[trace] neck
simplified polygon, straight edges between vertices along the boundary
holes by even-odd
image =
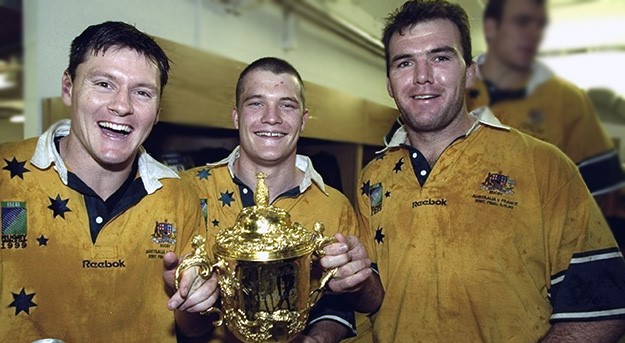
[[[130,160],[122,166],[107,167],[99,163],[94,159],[80,147],[80,143],[73,143],[72,137],[67,136],[60,139],[59,152],[65,166],[83,182],[93,190],[101,199],[105,200],[121,187],[128,177],[131,170],[134,158]]]
[[[303,179],[304,173],[295,167],[295,157],[286,160],[274,165],[261,165],[248,158],[242,153],[240,157],[234,162],[234,172],[237,177],[250,187],[256,188],[257,183],[256,174],[262,172],[267,175],[266,180],[270,198],[268,203],[272,203],[281,194],[299,185]]]
[[[515,68],[505,63],[492,54],[487,53],[485,62],[478,67],[483,78],[494,84],[497,88],[507,90],[513,90],[525,88],[532,73],[531,68],[523,69]]]
[[[470,115],[465,109],[463,112],[446,127],[442,130],[430,132],[425,132],[408,130],[408,138],[411,146],[419,150],[424,156],[432,168],[440,156],[447,147],[455,140],[459,137],[466,134],[475,122],[477,120]]]

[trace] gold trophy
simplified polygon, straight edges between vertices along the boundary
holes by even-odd
[[[336,269],[326,270],[317,281],[311,276],[313,262],[323,255],[322,247],[336,240],[323,235],[324,225],[316,221],[312,234],[298,223],[291,224],[290,215],[283,209],[269,205],[269,195],[265,180],[266,174],[257,173],[258,181],[255,196],[256,205],[241,210],[234,227],[222,229],[217,233],[214,248],[214,263],[210,262],[204,247],[205,241],[202,236],[195,236],[193,240],[194,252],[182,260],[176,271],[175,282],[177,288],[183,270],[193,266],[199,266],[201,275],[207,279],[213,271],[217,272],[221,296],[221,309],[212,307],[204,313],[216,312],[220,316],[214,325],[221,326],[224,320],[229,330],[239,339],[246,342],[289,342],[305,329],[309,311],[320,298],[327,283],[335,273]]]

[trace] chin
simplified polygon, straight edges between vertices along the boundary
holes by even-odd
[[[133,154],[117,154],[113,155],[106,155],[99,159],[100,164],[105,166],[112,167],[120,167],[122,168],[132,163],[134,159],[135,155]]]
[[[285,155],[275,154],[262,154],[258,156],[259,158],[260,159],[266,162],[278,162],[283,160],[287,157]]]

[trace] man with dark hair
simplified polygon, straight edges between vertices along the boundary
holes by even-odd
[[[590,191],[606,214],[611,197],[618,197],[619,189],[625,187],[625,176],[614,144],[603,128],[587,94],[574,85],[557,76],[536,58],[548,20],[546,0],[490,0],[486,2],[483,19],[484,33],[487,45],[487,52],[477,58],[478,71],[476,81],[468,91],[467,104],[468,110],[487,105],[503,123],[535,137],[555,145],[576,163]],[[618,242],[623,247],[625,242]]]
[[[574,164],[557,148],[500,123],[488,109],[468,113],[465,103],[465,90],[475,71],[475,65],[466,56],[470,49],[468,17],[460,6],[441,0],[418,0],[407,2],[390,17],[384,33],[388,68],[387,89],[397,106],[404,123],[392,137],[384,152],[367,165],[361,174],[362,194],[356,199],[361,228],[367,228],[361,238],[378,269],[386,294],[383,304],[373,318],[374,340],[387,342],[614,342],[625,330],[625,262],[596,204]]]
[[[170,169],[151,158],[141,147],[158,118],[161,95],[168,78],[169,59],[152,38],[130,25],[119,22],[107,22],[89,27],[72,41],[69,66],[62,76],[62,101],[71,109],[71,119],[57,122],[38,138],[0,145],[0,159],[6,164],[0,170],[1,242],[0,257],[0,341],[31,341],[44,338],[54,338],[69,342],[129,342],[134,341],[175,342],[177,329],[184,334],[193,334],[207,319],[196,313],[209,308],[197,300],[209,297],[211,289],[194,268],[184,274],[180,292],[166,292],[163,282],[163,257],[169,251],[180,253],[190,250],[190,238],[201,228],[201,218],[194,193]],[[174,313],[167,308],[170,297],[182,303]],[[176,260],[168,261],[175,268]]]
[[[237,82],[235,104],[232,114],[234,126],[239,132],[240,145],[224,160],[186,171],[181,175],[194,183],[204,208],[207,227],[208,247],[213,245],[218,230],[233,227],[242,208],[254,205],[254,193],[257,181],[256,174],[262,172],[267,175],[266,182],[269,193],[269,204],[286,210],[294,221],[311,230],[317,221],[322,222],[326,229],[325,235],[334,235],[338,242],[324,247],[326,254],[320,261],[324,269],[338,268],[336,274],[328,283],[329,290],[335,294],[325,294],[311,312],[307,328],[301,340],[310,339],[320,342],[336,342],[345,337],[355,334],[353,311],[372,312],[378,308],[383,298],[383,292],[378,276],[372,271],[363,244],[353,234],[359,230],[354,210],[348,199],[338,191],[324,183],[320,175],[315,171],[309,158],[296,153],[298,139],[308,117],[303,82],[297,70],[284,60],[272,57],[265,57],[253,62],[242,71]],[[215,333],[215,339],[220,341],[222,333]]]

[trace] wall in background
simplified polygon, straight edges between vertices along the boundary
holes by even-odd
[[[72,1],[66,0],[53,1],[33,0],[24,2],[25,34],[25,69],[26,87],[25,94],[26,108],[25,137],[40,135],[41,129],[40,98],[60,96],[60,78],[67,65],[69,47],[72,39],[89,25],[108,20],[120,20],[135,24],[138,28],[151,34],[246,63],[263,56],[276,56],[288,60],[299,70],[305,80],[343,91],[352,95],[386,105],[394,106],[386,93],[384,60],[341,37],[335,35],[304,19],[298,18],[285,19],[284,7],[273,1],[153,0],[148,2],[140,0],[112,0],[104,2],[93,0]],[[223,87],[234,87],[234,82]]]
[[[272,55],[286,59],[295,65],[306,80],[385,105],[393,107],[393,103],[386,93],[384,62],[382,58],[306,19],[296,16],[289,17],[277,0],[153,0],[148,2],[141,0],[110,0],[105,2],[93,0],[74,1],[68,0],[30,0],[24,2],[26,105],[25,137],[40,135],[41,129],[41,98],[60,96],[60,76],[67,65],[68,51],[71,40],[87,26],[107,20],[124,20],[151,34],[246,63],[262,56]],[[625,56],[622,48],[625,44],[625,3],[621,0],[594,0],[574,6],[554,6],[550,9],[551,17],[550,24],[541,50],[548,52],[544,59],[557,73],[584,88],[602,86],[610,88],[622,96],[625,92],[625,80],[618,66]],[[354,22],[364,25],[372,19],[355,9],[351,11],[342,9],[343,18],[348,14]],[[625,143],[625,125],[607,124],[606,129],[614,137]],[[591,47],[598,51],[593,53],[559,55],[553,54]],[[472,25],[478,26],[480,18],[473,14]],[[604,49],[610,46],[617,49],[615,54]],[[481,42],[482,37],[475,34],[473,40]],[[476,44],[475,55],[483,44]],[[592,17],[607,15],[598,21]],[[330,6],[331,1],[317,1]],[[233,83],[223,87],[234,87]]]

